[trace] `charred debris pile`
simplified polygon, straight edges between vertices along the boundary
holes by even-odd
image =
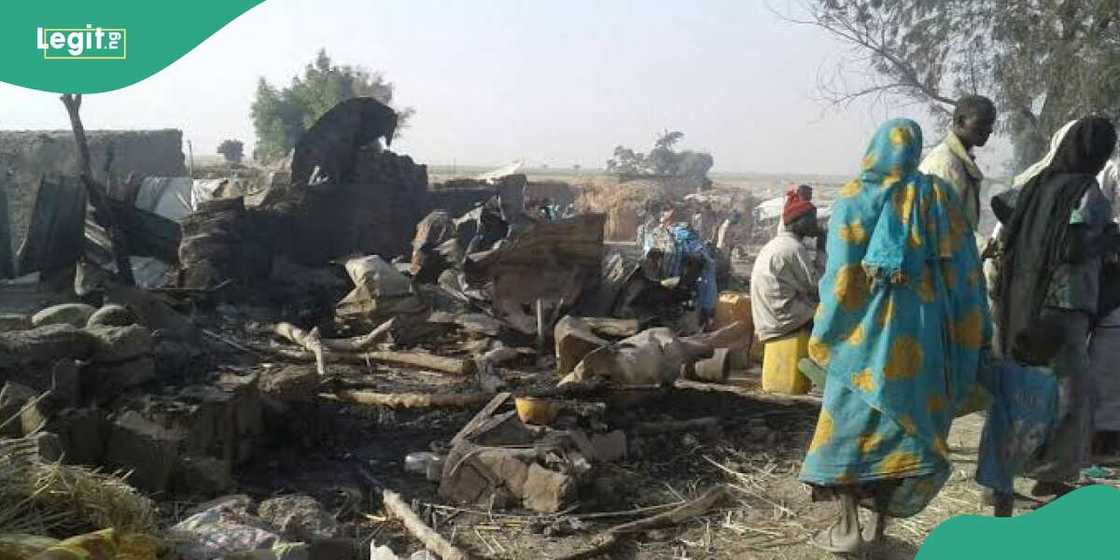
[[[397,116],[373,99],[354,99],[334,107],[299,141],[286,182],[273,176],[258,193],[191,194],[188,210],[175,215],[154,202],[173,181],[99,179],[90,167],[78,111],[80,97],[65,96],[82,160],[77,177],[43,177],[26,239],[14,260],[17,279],[0,286],[0,476],[83,480],[106,491],[71,497],[79,514],[26,527],[15,522],[46,511],[45,494],[32,484],[13,508],[0,507],[0,531],[41,534],[29,547],[44,550],[68,537],[135,548],[138,559],[176,554],[183,558],[357,558],[354,503],[366,503],[362,494],[331,512],[321,498],[277,492],[255,479],[260,469],[275,469],[275,448],[313,452],[318,443],[349,437],[340,418],[377,411],[462,410],[467,421],[439,437],[388,450],[397,457],[393,469],[428,483],[444,502],[458,507],[563,514],[585,501],[604,465],[623,460],[652,438],[674,433],[719,434],[718,418],[671,421],[629,412],[684,378],[719,383],[753,338],[748,315],[717,317],[715,328],[700,333],[683,287],[652,276],[633,253],[604,244],[605,214],[589,212],[564,216],[541,211],[542,201],[577,196],[565,187],[533,185],[523,175],[429,186],[426,167],[388,150]],[[384,466],[351,449],[336,462],[428,549],[444,559],[469,556],[429,526],[385,480]],[[723,495],[718,487],[695,503],[661,510],[655,525],[704,511]],[[169,506],[182,500],[196,505],[169,518]],[[393,557],[388,549],[371,545],[375,559]],[[603,547],[626,531],[601,534]],[[115,507],[120,515],[86,515]]]

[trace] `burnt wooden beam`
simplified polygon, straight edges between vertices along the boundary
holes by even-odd
[[[83,124],[79,112],[82,98],[81,94],[64,94],[60,98],[67,110],[78,150],[80,177],[89,195],[89,202],[93,206],[95,221],[108,232],[111,241],[113,257],[118,269],[118,275],[124,284],[134,286],[135,282],[129,260],[126,239],[114,219],[114,214],[105,191],[102,186],[97,183],[92,174],[90,153]]]

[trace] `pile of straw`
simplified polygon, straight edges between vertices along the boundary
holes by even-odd
[[[63,538],[93,530],[112,528],[126,532],[153,532],[156,527],[156,509],[153,502],[126,483],[121,473],[106,474],[80,467],[40,461],[36,442],[28,438],[15,439],[0,439],[0,533],[25,533]]]

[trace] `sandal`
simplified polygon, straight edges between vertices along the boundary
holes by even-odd
[[[839,523],[818,531],[808,542],[821,550],[835,554],[857,554],[862,552],[864,544],[860,530],[854,531],[850,537],[841,541],[837,541],[833,531]]]

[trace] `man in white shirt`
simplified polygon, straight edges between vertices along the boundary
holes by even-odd
[[[958,100],[950,129],[942,143],[929,152],[919,167],[921,172],[941,178],[955,190],[962,205],[967,220],[974,232],[978,227],[981,210],[980,193],[983,175],[976,163],[972,150],[976,147],[983,147],[991,136],[997,116],[995,105],[989,98],[970,94]]]
[[[819,275],[815,266],[813,256],[802,240],[809,237],[818,237],[822,235],[817,223],[816,209],[810,202],[793,197],[787,205],[783,213],[786,229],[768,242],[761,250],[754,264],[750,279],[752,316],[757,337],[763,343],[810,327],[819,299],[818,291]]]

